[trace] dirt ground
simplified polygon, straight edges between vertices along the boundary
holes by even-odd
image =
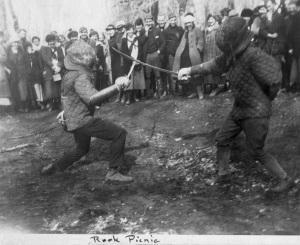
[[[41,167],[60,157],[65,151],[74,146],[72,136],[62,130],[55,120],[56,112],[36,112],[14,115],[2,114],[0,121],[0,197],[0,230],[10,229],[21,232],[42,233],[128,233],[193,234],[300,234],[300,193],[299,189],[300,157],[300,95],[282,94],[274,101],[274,112],[266,148],[278,158],[284,167],[297,181],[297,186],[287,193],[276,196],[268,194],[267,189],[277,181],[266,173],[262,166],[249,160],[243,146],[243,136],[239,137],[233,147],[232,162],[231,166],[238,169],[230,185],[221,186],[215,183],[215,155],[214,136],[231,108],[232,100],[229,92],[204,101],[176,99],[146,101],[126,106],[109,103],[101,107],[97,114],[104,118],[111,120],[127,129],[126,158],[128,164],[132,165],[130,173],[135,179],[134,183],[126,185],[111,185],[103,182],[108,167],[107,159],[109,159],[108,142],[93,140],[90,152],[85,160],[78,162],[65,172],[46,177],[39,175]],[[30,144],[24,148],[7,152],[8,148],[23,144]]]

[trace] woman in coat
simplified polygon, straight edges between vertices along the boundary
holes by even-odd
[[[7,54],[5,48],[3,44],[4,34],[3,32],[0,32],[0,106],[10,106],[11,104],[11,96],[8,79],[7,78],[6,70]]]
[[[59,109],[60,104],[61,90],[61,81],[63,73],[63,67],[64,57],[62,49],[60,47],[56,47],[56,36],[52,34],[46,35],[46,41],[48,44],[48,46],[43,46],[41,49],[41,54],[44,65],[44,69],[43,73],[44,79],[44,89],[45,101],[48,101],[46,106],[49,111],[51,111],[54,109]]]
[[[207,22],[207,26],[208,26],[205,31],[205,42],[203,56],[203,62],[206,62],[222,54],[222,53],[219,49],[216,44],[216,33],[219,27],[219,23],[217,21],[216,17],[212,15],[208,15]],[[204,85],[207,89],[208,86],[208,89],[209,93],[212,92],[212,89],[217,86],[220,82],[220,76],[216,76],[211,74],[204,77]],[[211,94],[212,95],[215,93]]]
[[[44,109],[43,100],[42,82],[43,78],[42,74],[43,72],[43,64],[41,55],[39,51],[34,51],[33,46],[31,43],[27,48],[27,52],[25,56],[26,60],[26,64],[28,64],[29,75],[28,78],[28,82],[30,86],[30,91],[32,91],[31,95],[32,97],[33,103],[39,107],[40,109]]]
[[[284,18],[279,13],[275,11],[276,5],[275,1],[271,0],[267,1],[267,6],[259,6],[259,17],[255,18],[251,28],[252,31],[255,35],[255,43],[257,47],[259,47],[266,52],[266,53],[275,57],[278,63],[281,64],[281,57],[285,54],[286,40],[286,27]]]
[[[204,35],[200,28],[195,27],[195,19],[192,13],[187,13],[184,18],[185,28],[185,32],[182,38],[179,46],[176,52],[173,67],[173,71],[178,72],[180,68],[184,68],[199,64],[202,62],[201,53],[203,52],[204,44]],[[196,87],[199,99],[203,99],[202,86],[196,86],[196,80],[192,81],[194,91]],[[196,95],[196,93],[192,93],[188,98],[194,98]],[[199,77],[195,79],[200,79]]]
[[[28,73],[25,55],[24,51],[18,39],[12,39],[9,46],[7,54],[8,58],[7,65],[10,71],[10,87],[14,108],[16,111],[27,112],[29,111],[29,103],[28,98],[29,100],[28,78]]]
[[[125,92],[124,99],[125,97],[125,103],[128,105],[132,102],[138,101],[137,96],[137,94],[141,91],[145,89],[145,82],[144,73],[141,65],[137,64],[138,65],[135,65],[134,69],[130,78],[132,81],[131,85]],[[139,44],[138,38],[134,33],[134,26],[131,24],[127,24],[126,27],[126,36],[122,39],[121,50],[121,51],[129,56],[136,58],[140,60],[142,56],[142,48]],[[123,76],[127,76],[131,68],[133,62],[132,61],[128,59],[124,59],[123,68]]]

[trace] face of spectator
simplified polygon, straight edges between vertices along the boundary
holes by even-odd
[[[56,41],[50,41],[52,42],[48,42],[48,46],[52,49],[56,47]]]
[[[154,23],[154,21],[152,19],[148,18],[147,20],[146,18],[145,24],[150,27],[153,27]]]
[[[59,42],[62,44],[65,43],[65,39],[66,40],[64,36],[60,36],[59,38]]]
[[[158,24],[160,28],[164,28],[164,27],[166,23],[164,19],[164,17],[160,17],[160,15],[157,21]]]
[[[177,23],[175,22],[177,22],[176,17],[171,17],[173,18],[169,19],[169,22],[172,27],[176,26]]]
[[[25,39],[27,34],[26,35],[26,31],[22,30],[23,31],[20,31],[19,35],[20,39]]]
[[[33,40],[34,47],[35,46],[37,46],[37,48],[40,44],[40,40],[36,38]]]
[[[130,29],[126,31],[127,35],[129,38],[133,37],[134,33],[134,32],[133,28],[130,28]]]
[[[107,30],[107,33],[109,37],[113,37],[115,34],[115,29],[109,29],[111,30]]]
[[[101,35],[100,33],[99,40],[100,42],[104,42],[105,40],[105,36],[103,32]]]
[[[299,7],[296,6],[295,2],[291,1],[287,1],[286,5],[287,9],[288,12],[292,15],[296,14],[299,10]]]
[[[78,36],[73,36],[70,38],[71,42],[74,42],[78,40]]]
[[[138,32],[142,31],[143,27],[143,25],[136,25],[135,27],[137,32]]]
[[[214,17],[210,17],[208,20],[208,26],[213,26],[216,22],[216,21]]]
[[[275,10],[275,4],[271,1],[267,1],[267,6],[266,4],[268,12],[274,12]]]
[[[80,39],[87,40],[88,38],[88,34],[86,33],[81,33],[80,38]]]
[[[95,34],[91,36],[90,39],[94,41],[98,41],[98,39],[99,39],[97,34]]]
[[[15,52],[19,51],[18,50],[18,42],[13,42],[11,45],[11,49]]]
[[[28,46],[27,49],[27,53],[32,54],[33,53],[33,49],[32,46]]]
[[[265,7],[261,7],[259,10],[259,14],[263,16],[267,13],[267,9]]]
[[[190,31],[193,29],[193,22],[187,22],[186,24],[185,22],[185,26],[189,32]]]

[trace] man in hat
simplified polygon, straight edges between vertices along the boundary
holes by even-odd
[[[63,79],[62,88],[62,97],[64,112],[59,114],[58,118],[64,125],[67,131],[72,133],[75,139],[76,145],[76,149],[66,154],[59,160],[44,167],[40,173],[47,175],[52,174],[58,171],[64,171],[76,161],[87,154],[89,150],[91,137],[94,137],[111,141],[110,149],[111,155],[109,170],[106,176],[106,181],[129,182],[133,181],[132,177],[120,173],[126,170],[125,166],[124,151],[127,131],[109,121],[94,117],[95,106],[100,104],[118,90],[122,89],[129,85],[129,80],[120,80],[110,87],[99,92],[93,87],[93,77],[91,74],[91,68],[96,58],[94,49],[84,41],[80,40],[74,43],[69,49],[64,62],[67,72]]]
[[[165,31],[166,45],[166,53],[168,60],[168,69],[171,70],[173,69],[173,65],[176,52],[177,49],[179,45],[184,32],[184,31],[182,27],[177,25],[177,20],[176,15],[170,13],[169,18],[169,24]],[[175,81],[171,75],[168,77],[170,91],[174,94],[175,90]]]
[[[268,131],[271,113],[271,102],[276,96],[279,89],[282,76],[280,68],[274,58],[268,55],[261,50],[250,46],[252,34],[248,29],[247,21],[240,17],[231,17],[222,24],[216,35],[216,42],[219,48],[223,53],[222,55],[205,63],[188,68],[184,68],[179,71],[178,79],[181,80],[193,75],[221,74],[227,72],[232,85],[235,102],[232,110],[220,131],[216,139],[217,145],[217,154],[218,176],[220,181],[227,180],[230,175],[229,165],[230,157],[230,147],[234,139],[237,135],[243,131],[246,136],[246,144],[250,154],[254,159],[260,162],[274,175],[279,179],[279,184],[270,190],[274,192],[282,192],[287,190],[293,186],[294,182],[282,168],[276,159],[264,150],[265,141]]]
[[[164,39],[167,40],[166,37],[165,29],[167,28],[167,23],[166,19],[164,15],[158,15],[157,20],[157,27],[160,31],[161,32]],[[161,97],[166,97],[169,91],[168,90],[168,74],[161,72],[161,88],[159,88],[162,92]],[[166,69],[168,69],[168,58],[166,50],[166,46],[165,45],[164,51],[163,49],[160,55],[161,59],[161,68]]]
[[[27,48],[30,44],[30,43],[27,39],[27,31],[25,29],[21,29],[18,31],[19,39],[20,37],[20,42],[22,46],[24,53],[27,49]]]
[[[44,73],[43,71],[44,79],[44,83],[45,101],[48,101],[46,106],[49,111],[51,111],[55,109],[59,109],[60,105],[61,87],[61,78],[63,74],[63,66],[64,56],[62,48],[56,46],[57,38],[54,34],[48,34],[46,37],[46,41],[48,45],[41,48],[41,54],[44,65]]]
[[[108,39],[109,48],[111,59],[111,68],[112,78],[112,82],[115,83],[115,80],[122,75],[121,62],[121,55],[114,50],[114,49],[118,49],[117,42],[117,36],[116,29],[114,25],[111,24],[107,26],[106,31],[108,35],[109,41]],[[116,102],[120,102],[121,98],[119,97],[118,97]]]
[[[147,63],[157,67],[161,67],[161,58],[160,56],[163,52],[165,48],[166,43],[162,33],[159,29],[154,26],[154,21],[152,16],[147,16],[145,20],[145,31],[146,41],[144,47],[144,56]],[[156,87],[156,96],[159,98],[161,94],[161,76],[160,71],[147,67],[145,68],[146,80],[146,86],[147,96],[150,97],[153,95],[153,91],[151,87],[151,74],[153,71]]]

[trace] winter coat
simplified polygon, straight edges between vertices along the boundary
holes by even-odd
[[[14,79],[18,80],[22,80],[27,79],[29,73],[27,61],[25,57],[25,53],[21,47],[18,48],[18,53],[16,54],[12,52],[11,48],[8,49],[7,54],[8,58],[7,63],[8,67],[11,71],[11,75]]]
[[[25,54],[22,47],[20,45],[17,53],[13,53],[11,49],[12,48],[9,48],[7,54],[8,56],[7,65],[10,70],[11,71],[9,81],[10,79],[10,90],[12,95],[13,103],[18,104],[20,100],[25,102],[28,98],[28,86],[27,86],[29,71],[27,61],[25,57]]]
[[[44,78],[46,80],[52,80],[52,75],[53,77],[54,72],[52,68],[53,64],[52,61],[53,59],[57,59],[58,61],[58,65],[62,68],[61,73],[63,72],[64,62],[64,57],[62,49],[59,47],[57,47],[53,50],[57,51],[57,55],[53,53],[50,47],[43,46],[42,48],[41,46],[41,55],[44,65],[44,73],[45,71]]]
[[[298,13],[292,16],[290,20],[291,20],[291,23],[288,32],[288,45],[289,49],[293,49],[293,55],[296,57],[300,57],[300,12],[298,12]]]
[[[31,54],[26,53],[25,55],[26,63],[28,67],[29,75],[28,80],[29,78],[29,82],[31,82],[34,84],[41,84],[43,79],[42,72],[43,74],[43,63],[42,58],[40,52],[36,51]]]
[[[161,32],[159,28],[153,27],[148,31],[148,36],[146,37],[146,41],[144,45],[144,56],[146,59],[147,54],[151,54],[158,51],[159,50],[161,54],[164,52],[166,43],[165,40],[163,33]]]
[[[89,103],[91,96],[98,92],[93,85],[93,77],[91,69],[89,68],[91,63],[96,57],[94,49],[83,41],[76,41],[69,49],[66,57],[64,61],[66,72],[62,82],[62,101],[66,123],[67,129],[68,131],[72,131],[77,129],[85,125],[90,122],[93,118],[94,112],[94,106],[91,106]]]
[[[210,28],[206,28],[205,33],[205,43],[203,53],[203,62],[209,61],[210,60],[222,54],[222,53],[219,49],[216,44],[216,32],[219,27],[219,26],[217,23],[215,26]]]
[[[286,27],[284,18],[279,14],[278,13],[274,13],[272,19],[272,21],[270,21],[266,18],[262,18],[260,19],[260,23],[259,32],[255,40],[256,46],[260,47],[263,50],[268,54],[275,56],[280,55],[284,55],[285,51],[286,43]],[[270,38],[266,35],[271,34],[277,33],[278,37],[274,39]]]
[[[181,56],[186,46],[188,40],[189,55],[190,59],[192,65],[196,65],[202,63],[201,54],[203,52],[204,44],[204,34],[202,30],[201,32],[201,28],[196,27],[191,31],[185,31],[184,35],[183,35],[179,46],[177,49],[175,56],[173,67],[173,71],[177,72],[180,68],[180,66]]]
[[[8,79],[7,76],[5,69],[6,64],[7,60],[7,56],[6,51],[4,47],[5,46],[0,45],[0,98],[10,98],[11,96]]]
[[[171,25],[169,26],[168,26],[164,32],[165,32],[166,44],[166,49],[167,55],[175,56],[176,52],[177,49],[180,43],[184,31],[182,27],[178,26],[172,27]]]
[[[146,56],[145,58],[144,55],[144,47],[147,40],[147,38],[145,34],[145,30],[143,28],[138,36],[137,34],[137,39],[139,44],[139,48],[141,51],[140,59],[141,61],[145,61]]]
[[[109,49],[111,57],[111,66],[112,80],[114,84],[116,78],[117,78],[122,75],[121,59],[121,55],[117,53],[114,49],[120,50],[118,48],[117,39],[117,35],[115,35],[109,39],[109,45],[110,49]]]
[[[122,40],[121,51],[126,54],[126,55],[131,56],[132,51],[134,46],[138,48],[138,55],[137,59],[140,60],[142,55],[142,51],[140,45],[139,45],[137,37],[132,41],[129,41],[129,46],[128,44],[128,40],[127,38],[123,38]],[[124,59],[123,71],[123,75],[127,75],[131,67],[132,63],[132,61],[128,59]],[[139,65],[136,66],[139,67]]]

